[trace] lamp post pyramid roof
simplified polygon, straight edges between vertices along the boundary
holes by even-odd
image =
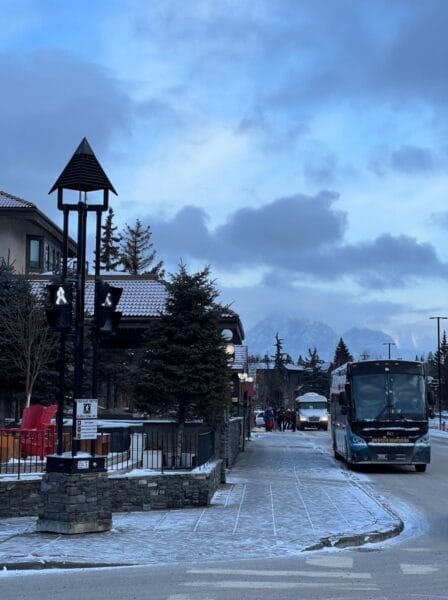
[[[117,194],[109,179],[102,168],[85,136],[79,146],[55,183],[49,192],[50,194],[57,189],[69,189],[86,192],[98,190],[109,190]]]

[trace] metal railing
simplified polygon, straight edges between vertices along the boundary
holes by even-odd
[[[108,433],[99,433],[96,442],[96,454],[107,456],[107,470],[114,472],[124,472],[136,469],[149,469],[162,473],[169,470],[191,470],[208,462],[214,455],[214,431],[184,430],[179,437],[175,429],[133,432],[125,428]],[[46,455],[56,453],[57,442],[54,427],[44,432],[0,429],[0,475],[10,475],[19,478],[24,475],[34,473],[41,473],[45,471]],[[71,433],[63,433],[63,452],[71,452]],[[82,440],[80,444],[80,451],[91,453],[91,440]]]

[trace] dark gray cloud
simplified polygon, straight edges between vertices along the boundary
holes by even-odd
[[[123,142],[130,132],[133,110],[133,105],[124,87],[104,68],[78,58],[67,52],[44,50],[22,55],[0,54],[0,78],[2,85],[0,96],[0,129],[2,133],[2,142],[0,146],[0,163],[2,167],[2,186],[9,192],[23,197],[38,204],[40,208],[52,216],[55,204],[54,198],[47,196],[49,190],[83,137],[87,137],[102,165],[113,138],[120,135]]]
[[[259,208],[247,207],[236,211],[229,216],[226,223],[211,231],[207,227],[207,218],[205,212],[193,207],[185,207],[171,219],[152,221],[154,241],[161,257],[166,257],[170,260],[199,260],[225,270],[266,267],[276,273],[280,272],[289,273],[288,277],[295,281],[305,278],[320,282],[336,281],[344,276],[354,280],[367,289],[390,289],[404,287],[417,280],[431,278],[446,278],[448,274],[448,265],[440,261],[433,246],[405,235],[395,236],[384,234],[372,240],[351,244],[344,240],[347,219],[347,215],[334,206],[338,196],[332,192],[322,192],[315,196],[297,195],[279,199]]]
[[[392,150],[385,146],[377,147],[369,166],[371,170],[380,176],[385,176],[388,172],[393,171],[407,175],[420,174],[433,171],[443,167],[446,160],[442,161],[437,154],[430,149],[413,145],[405,145]]]

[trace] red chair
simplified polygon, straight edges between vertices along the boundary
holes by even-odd
[[[20,428],[0,429],[0,435],[13,436],[19,440],[20,450],[20,454],[23,459],[29,456],[38,456],[42,459],[48,454],[54,452],[55,442],[55,425],[51,422],[57,410],[57,405],[53,405],[46,407],[42,405],[32,405],[24,409]]]

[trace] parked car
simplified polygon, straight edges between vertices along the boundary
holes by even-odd
[[[255,425],[258,426],[264,426],[265,424],[264,415],[264,411],[255,411]]]

